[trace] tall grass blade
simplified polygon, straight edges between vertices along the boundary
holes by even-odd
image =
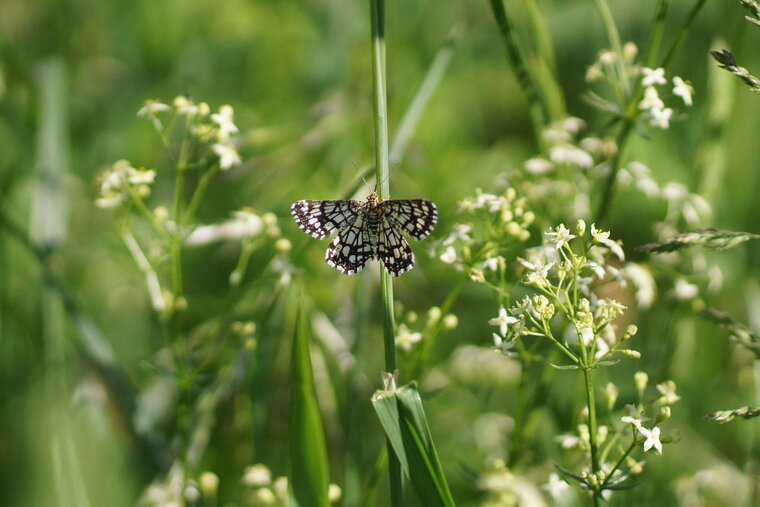
[[[311,360],[309,350],[309,335],[304,314],[303,306],[300,301],[297,314],[291,361],[291,400],[290,457],[290,482],[293,504],[303,506],[328,506],[328,488],[329,474],[324,432],[315,393]]]

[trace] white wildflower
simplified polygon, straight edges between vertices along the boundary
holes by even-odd
[[[667,81],[664,76],[665,74],[665,69],[661,68],[653,69],[646,67],[642,69],[643,78],[642,79],[642,85],[645,87],[649,87],[655,85],[663,85],[667,83]]]
[[[489,324],[495,326],[499,326],[499,331],[502,336],[506,336],[508,325],[510,325],[518,322],[518,319],[514,317],[508,315],[506,309],[502,306],[499,310],[498,316],[488,321]]]
[[[526,160],[524,164],[524,169],[529,173],[536,175],[541,175],[549,173],[553,171],[554,167],[552,163],[544,158],[537,157]]]
[[[226,170],[241,163],[241,159],[236,149],[232,146],[228,144],[221,144],[217,143],[212,146],[212,149],[219,158],[219,166],[221,170]]]
[[[411,350],[412,346],[422,340],[422,334],[418,332],[412,332],[408,329],[406,325],[401,324],[398,326],[398,330],[395,341],[397,347],[401,348],[403,350],[407,351]]]
[[[638,107],[640,110],[649,111],[653,109],[664,109],[664,102],[660,99],[656,88],[652,87],[647,87],[644,92],[644,97],[639,103]]]
[[[603,231],[599,229],[596,229],[595,224],[591,224],[591,234],[594,239],[599,243],[607,246],[610,250],[619,260],[623,261],[625,257],[622,249],[618,243],[610,239],[610,231]]]
[[[638,427],[639,431],[645,438],[643,446],[645,452],[653,448],[660,454],[662,454],[662,444],[659,439],[660,435],[660,430],[658,427],[654,427],[650,430],[643,427]]]
[[[677,300],[683,301],[687,301],[692,299],[697,296],[699,292],[699,288],[695,285],[690,283],[683,278],[679,278],[677,281],[672,293]]]
[[[559,478],[558,473],[552,472],[549,477],[548,482],[541,487],[550,495],[552,499],[556,501],[563,497],[570,489],[570,484]]]
[[[640,428],[642,423],[645,420],[635,405],[629,404],[625,406],[626,416],[621,417],[621,421],[627,424],[633,424],[636,428]]]
[[[655,299],[656,295],[656,284],[650,271],[646,268],[638,264],[632,263],[628,263],[623,267],[622,272],[623,276],[632,283],[635,288],[635,296],[638,306],[645,308],[650,308]]]
[[[673,110],[670,108],[658,109],[660,108],[652,108],[650,112],[651,117],[649,122],[650,126],[665,129],[669,128],[669,123],[673,113]]]
[[[219,133],[218,137],[220,141],[225,141],[233,134],[238,133],[238,127],[233,123],[234,111],[230,105],[224,105],[219,108],[219,112],[211,115],[210,117],[212,121],[218,125],[219,129]]]
[[[693,102],[692,96],[694,92],[694,90],[692,86],[679,77],[675,76],[672,81],[673,85],[674,85],[673,92],[674,95],[681,97],[685,105],[692,106]]]
[[[593,157],[587,152],[575,146],[568,144],[561,144],[550,149],[549,154],[550,160],[555,163],[563,163],[587,169],[593,166]]]
[[[452,264],[457,261],[457,257],[455,249],[451,245],[444,250],[444,251],[439,257],[441,261],[447,264]]]
[[[560,250],[564,244],[568,243],[571,240],[577,236],[571,234],[564,224],[561,224],[555,228],[555,231],[547,231],[543,233],[546,244],[554,246],[555,250]]]
[[[681,398],[676,393],[676,385],[674,381],[668,380],[656,386],[658,391],[661,395],[657,402],[662,405],[671,405],[680,400]]]
[[[471,240],[471,238],[469,235],[472,229],[472,224],[458,224],[453,227],[451,232],[448,237],[444,240],[443,245],[446,246],[452,245],[456,241],[467,242]]]

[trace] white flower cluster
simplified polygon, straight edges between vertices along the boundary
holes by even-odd
[[[627,101],[638,100],[638,108],[651,127],[668,129],[675,110],[666,106],[660,95],[658,88],[668,85],[664,68],[654,68],[643,67],[636,60],[638,49],[634,43],[629,42],[624,45],[620,55],[611,50],[605,50],[599,53],[597,60],[587,69],[586,78],[587,82],[605,81],[615,93],[616,100],[612,102],[595,95],[590,100],[601,109],[623,114],[628,106]],[[694,90],[691,85],[680,77],[674,76],[671,81],[672,87],[672,95],[680,98],[686,106],[692,106]],[[643,97],[633,95],[640,89],[633,86],[638,82],[643,90]]]
[[[425,319],[421,319],[416,312],[410,311],[403,315],[403,309],[400,305],[397,309],[397,314],[402,315],[399,321],[401,321],[396,332],[395,343],[398,348],[405,352],[409,352],[418,344],[422,342],[423,338],[432,339],[442,330],[448,331],[458,327],[458,317],[451,313],[444,315],[440,307],[434,306],[427,311]],[[419,329],[414,332],[413,329]]]
[[[644,112],[648,119],[650,126],[663,129],[669,128],[671,118],[674,112],[673,108],[665,107],[665,103],[661,99],[657,87],[669,84],[665,77],[665,70],[662,68],[652,69],[644,67],[642,71],[641,84],[644,88],[644,96],[638,105],[638,109]],[[694,103],[692,97],[694,91],[691,85],[676,75],[672,80],[672,91],[673,95],[680,97],[686,106],[690,106]]]
[[[150,193],[150,186],[154,181],[156,173],[154,170],[148,170],[144,168],[135,168],[126,160],[119,160],[101,174],[99,178],[100,188],[99,196],[96,200],[96,205],[101,208],[115,208],[127,200],[131,191],[141,198],[147,197]]]
[[[238,133],[239,129],[234,122],[234,111],[231,105],[222,105],[216,113],[212,113],[209,105],[205,102],[196,103],[184,96],[179,96],[174,99],[172,106],[153,100],[147,100],[137,114],[140,117],[145,117],[150,120],[157,132],[164,136],[164,123],[161,118],[164,113],[171,113],[186,117],[190,130],[201,143],[210,145],[211,152],[217,156],[220,170],[225,170],[240,164],[241,160],[232,136]],[[173,124],[171,120],[166,125]]]
[[[514,188],[507,188],[501,195],[486,193],[477,188],[475,196],[460,201],[459,213],[467,217],[467,221],[455,224],[448,235],[433,246],[433,252],[443,263],[451,265],[459,271],[467,273],[474,282],[484,282],[488,272],[503,272],[507,262],[502,254],[511,244],[527,241],[530,237],[529,227],[535,219],[533,212],[526,210],[526,198],[518,197]]]
[[[610,239],[610,232],[599,230],[593,223],[588,232],[584,220],[579,220],[573,234],[563,223],[544,234],[544,245],[526,250],[526,258],[517,258],[524,269],[523,283],[538,290],[540,294],[530,297],[526,296],[509,309],[501,306],[498,316],[489,320],[489,324],[498,327],[498,333],[493,333],[494,348],[506,356],[515,356],[515,343],[524,336],[543,336],[549,338],[577,363],[579,356],[574,350],[581,348],[597,362],[615,354],[636,358],[640,355],[637,351],[621,348],[624,343],[637,333],[636,326],[630,325],[620,332],[615,322],[627,308],[611,297],[599,297],[594,292],[595,286],[615,281],[621,282],[625,280],[621,271],[610,260],[624,261],[624,253],[619,243]],[[560,313],[572,324],[573,334],[558,339],[551,335],[551,322],[556,313]]]

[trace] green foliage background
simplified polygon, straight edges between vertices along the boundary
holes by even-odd
[[[63,114],[67,140],[65,242],[46,259],[87,316],[104,332],[128,378],[141,390],[147,388],[147,360],[163,345],[140,273],[125,250],[110,214],[94,207],[97,172],[120,157],[147,167],[161,166],[160,146],[149,124],[134,115],[148,97],[166,100],[184,93],[215,106],[231,103],[244,138],[244,165],[215,181],[199,215],[210,220],[243,205],[276,213],[294,248],[294,262],[305,270],[304,283],[319,308],[333,319],[369,281],[342,276],[323,264],[323,244],[306,238],[289,219],[288,207],[294,200],[342,198],[361,168],[371,163],[373,146],[368,8],[365,2],[330,0],[279,1],[83,0],[4,0],[0,7],[0,183],[3,212],[28,229],[36,209],[47,205],[35,199],[42,115]],[[525,100],[509,67],[488,3],[421,0],[387,4],[387,59],[390,128],[393,132],[436,52],[454,26],[459,34],[451,65],[423,115],[407,155],[392,175],[393,197],[426,197],[437,203],[441,217],[436,235],[443,238],[460,200],[478,187],[489,188],[499,171],[518,166],[537,151]],[[74,505],[56,481],[62,466],[51,455],[51,418],[45,386],[51,375],[61,375],[71,398],[67,444],[79,458],[79,470],[70,470],[92,505],[132,505],[156,472],[141,459],[107,401],[88,394],[87,386],[98,381],[72,341],[50,342],[41,317],[45,299],[40,264],[6,229],[0,228],[0,504],[13,506]],[[741,7],[729,2],[707,2],[689,34],[670,72],[691,80],[696,91],[695,106],[669,130],[653,132],[650,140],[634,137],[625,156],[648,164],[658,182],[679,181],[706,196],[715,211],[713,226],[758,233],[760,177],[757,135],[760,99],[709,60],[708,49],[731,48],[750,69],[760,67],[756,54],[760,33],[742,19]],[[652,382],[673,377],[683,399],[674,409],[674,422],[683,440],[652,461],[637,489],[620,494],[620,505],[673,505],[679,497],[674,481],[708,469],[724,474],[726,491],[737,490],[748,503],[759,470],[756,422],[752,420],[721,426],[701,418],[710,411],[757,404],[751,357],[728,342],[725,333],[663,296],[653,309],[634,316],[640,328],[636,343]],[[245,465],[263,461],[279,476],[287,472],[288,352],[284,328],[259,333],[255,359],[238,392],[222,410],[203,466],[219,474],[221,504],[241,502],[240,476]],[[490,385],[466,377],[425,401],[429,423],[453,494],[462,505],[478,504],[469,470],[480,469],[484,457],[475,445],[478,415],[513,406],[514,382]],[[607,119],[582,102],[585,69],[607,43],[591,1],[539,1],[556,45],[558,72],[570,113],[588,120],[591,132],[602,128]],[[356,399],[353,425],[363,429],[360,462],[346,462],[340,419],[328,410],[324,413],[332,480],[342,485],[344,474],[367,475],[384,440],[368,399],[379,383],[381,340],[379,302],[370,298],[360,355],[367,381]],[[753,242],[717,255],[727,282],[711,303],[758,329],[760,244]],[[218,245],[189,255],[185,274],[193,324],[219,312],[237,252]],[[468,285],[454,307],[461,325],[435,343],[433,363],[450,364],[452,350],[465,343],[490,347],[488,320],[498,307],[479,286]],[[396,297],[407,308],[422,313],[441,302],[456,283],[456,275],[428,256],[424,244],[417,245],[418,268],[396,281]],[[537,458],[560,460],[554,436],[568,428],[581,393],[557,373],[534,425]],[[649,224],[663,214],[658,205],[621,194],[614,203],[609,228],[635,259],[632,247],[652,241]],[[650,27],[654,1],[610,1],[623,40],[643,43]],[[40,69],[52,59],[63,65],[66,88],[55,110],[40,107]],[[674,1],[672,23],[684,18],[692,2]],[[628,365],[618,381],[623,386],[636,368]],[[64,317],[64,336],[77,333]],[[717,494],[709,505],[729,505]],[[157,199],[171,190],[157,187]],[[506,2],[519,13],[519,2]],[[60,345],[62,357],[50,352]]]

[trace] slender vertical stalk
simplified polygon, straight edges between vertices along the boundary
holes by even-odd
[[[536,137],[549,120],[550,116],[547,106],[540,94],[533,78],[530,73],[518,46],[514,33],[513,25],[510,21],[502,0],[490,0],[491,8],[503,39],[508,56],[520,86],[528,99],[533,126]]]
[[[597,426],[595,404],[595,400],[594,387],[592,379],[592,370],[588,367],[584,367],[583,369],[587,398],[589,417],[589,441],[591,460],[591,473],[594,474],[600,470],[597,445],[596,440]],[[599,491],[595,490],[593,493],[593,506],[598,505]]]
[[[380,199],[387,199],[389,195],[389,165],[388,160],[389,152],[385,79],[385,27],[384,0],[370,0],[373,91],[373,97],[375,132],[375,159],[377,190]],[[385,270],[381,270],[381,297],[384,310],[384,346],[386,371],[394,372],[397,367],[395,348],[395,331],[392,278]],[[391,505],[395,507],[403,505],[402,481],[400,463],[392,448],[388,442],[390,489],[391,487]]]

